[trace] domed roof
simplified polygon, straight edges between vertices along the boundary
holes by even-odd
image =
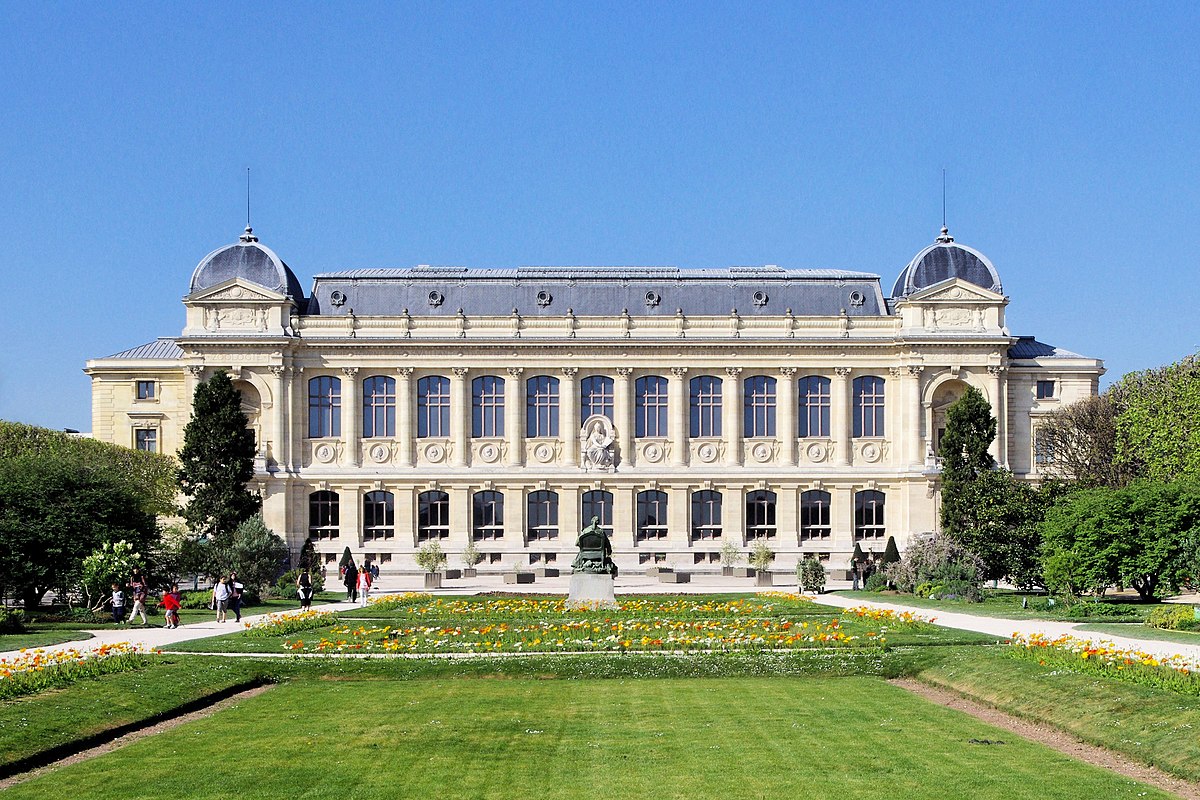
[[[288,266],[270,249],[260,243],[248,225],[238,241],[213,251],[200,261],[192,275],[189,294],[202,290],[239,277],[298,300],[303,300],[304,294],[298,280]]]
[[[935,243],[921,250],[901,273],[893,288],[892,297],[897,298],[907,296],[920,290],[951,278],[959,278],[997,293],[1004,293],[998,273],[988,258],[975,249],[956,243],[944,226]]]

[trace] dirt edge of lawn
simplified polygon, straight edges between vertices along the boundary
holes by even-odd
[[[215,694],[197,699],[169,712],[77,740],[0,767],[0,791],[35,778],[57,769],[104,755],[140,740],[146,736],[160,733],[191,721],[213,715],[242,701],[263,693],[276,684],[268,682],[257,681],[233,686]]]
[[[1080,741],[1070,734],[1051,726],[1032,722],[970,699],[956,692],[927,684],[911,678],[895,678],[888,682],[936,704],[968,714],[986,723],[1049,747],[1076,759],[1169,792],[1187,800],[1200,800],[1200,786],[1129,758],[1107,749]]]

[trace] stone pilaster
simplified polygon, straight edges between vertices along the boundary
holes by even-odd
[[[414,421],[415,413],[412,375],[415,370],[411,367],[399,367],[397,371],[397,438],[399,446],[398,463],[400,467],[412,467],[414,463],[414,444],[416,432]]]
[[[671,464],[675,466],[685,466],[688,462],[689,439],[688,434],[688,410],[689,396],[686,377],[688,367],[672,367],[668,386],[669,430],[672,449]]]
[[[838,367],[834,369],[834,376],[831,382],[831,425],[835,448],[835,463],[840,466],[848,466],[851,462],[852,433],[853,429],[850,368]]]
[[[505,436],[508,453],[507,461],[510,466],[522,466],[524,462],[524,396],[523,367],[508,367],[507,372],[508,376],[505,382]]]
[[[580,436],[579,403],[577,395],[577,367],[563,367],[559,388],[559,437],[562,444],[562,466],[574,467],[579,465],[579,440]]]
[[[614,388],[614,404],[615,426],[617,430],[618,456],[618,467],[634,464],[635,401],[632,368],[618,367]]]
[[[743,407],[742,386],[740,376],[742,367],[725,367],[726,377],[722,385],[722,419],[723,437],[726,449],[725,462],[727,466],[739,466],[742,461],[742,429]]]
[[[777,403],[776,408],[777,436],[780,443],[779,464],[786,467],[796,466],[797,426],[798,407],[795,389],[796,385],[795,376],[798,368],[792,367],[782,367],[777,382]]]
[[[470,441],[468,437],[470,408],[470,399],[466,388],[468,368],[455,366],[452,370],[451,387],[451,436],[453,444],[452,464],[457,467],[467,466]]]
[[[340,370],[343,377],[341,384],[341,417],[342,437],[345,449],[342,461],[344,466],[356,467],[360,465],[361,409],[360,393],[357,376],[359,367],[344,367]]]

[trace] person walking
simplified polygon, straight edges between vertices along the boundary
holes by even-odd
[[[128,620],[132,624],[135,617],[140,615],[143,627],[148,625],[148,619],[146,613],[146,603],[148,595],[146,587],[143,583],[136,583],[131,585],[132,601],[132,608]]]
[[[240,622],[244,588],[243,584],[237,581],[237,575],[236,571],[231,571],[229,578],[229,586],[230,592],[229,607],[235,614],[235,622]]]
[[[357,599],[357,590],[358,570],[352,559],[345,564],[342,578],[347,591],[347,596],[346,600],[351,602]]]
[[[366,607],[370,590],[372,583],[372,577],[369,565],[366,564],[359,570],[357,587],[358,591],[358,602],[361,607]]]
[[[307,609],[311,607],[313,592],[313,588],[311,578],[307,569],[302,569],[296,583],[299,597],[302,609]]]
[[[119,624],[125,621],[124,613],[125,607],[125,596],[118,583],[112,583],[112,592],[111,601],[113,622]]]
[[[166,622],[165,627],[169,629],[174,629],[179,627],[179,610],[181,607],[181,597],[176,584],[172,584],[169,591],[164,594],[161,604],[164,610],[164,614]]]
[[[230,596],[230,591],[227,578],[223,577],[213,586],[213,607],[216,612],[216,621],[223,624],[227,618],[226,612]]]

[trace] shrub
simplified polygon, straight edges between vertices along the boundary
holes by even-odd
[[[440,543],[436,541],[430,541],[419,549],[415,555],[415,560],[418,566],[427,573],[435,573],[447,563],[447,557],[445,553],[441,548]]]
[[[889,587],[888,581],[885,575],[879,572],[870,575],[866,580],[864,587],[865,591],[876,592],[887,590]]]
[[[300,574],[301,569],[294,569],[286,572],[278,578],[273,588],[276,596],[283,598],[294,598],[298,596],[296,582]],[[321,570],[310,571],[310,577],[313,589],[314,595],[324,590],[325,576]]]
[[[25,615],[23,611],[19,609],[0,608],[0,634],[21,633],[25,631]]]
[[[730,541],[726,541],[722,546],[720,552],[720,561],[723,567],[728,568],[733,568],[742,560],[743,554],[739,548]]]
[[[1195,609],[1190,605],[1163,605],[1153,609],[1145,620],[1145,625],[1155,628],[1173,630],[1200,630],[1200,620],[1196,619]]]
[[[798,563],[796,568],[798,583],[804,592],[818,594],[824,590],[827,576],[825,569],[818,559],[812,556],[807,556]]]
[[[467,569],[473,569],[483,560],[484,556],[482,552],[477,548],[475,542],[471,540],[461,554],[461,558],[462,562]]]
[[[181,592],[181,608],[186,609],[205,609],[210,608],[212,597],[211,591],[203,590],[195,590]]]
[[[757,570],[762,571],[766,571],[775,557],[774,553],[764,541],[759,540],[752,548],[749,558],[749,563]]]
[[[945,536],[936,535],[930,538],[911,543],[901,561],[887,566],[883,574],[902,592],[913,593],[919,588],[925,589],[923,596],[954,597],[976,602],[982,600],[983,563],[978,557]]]

